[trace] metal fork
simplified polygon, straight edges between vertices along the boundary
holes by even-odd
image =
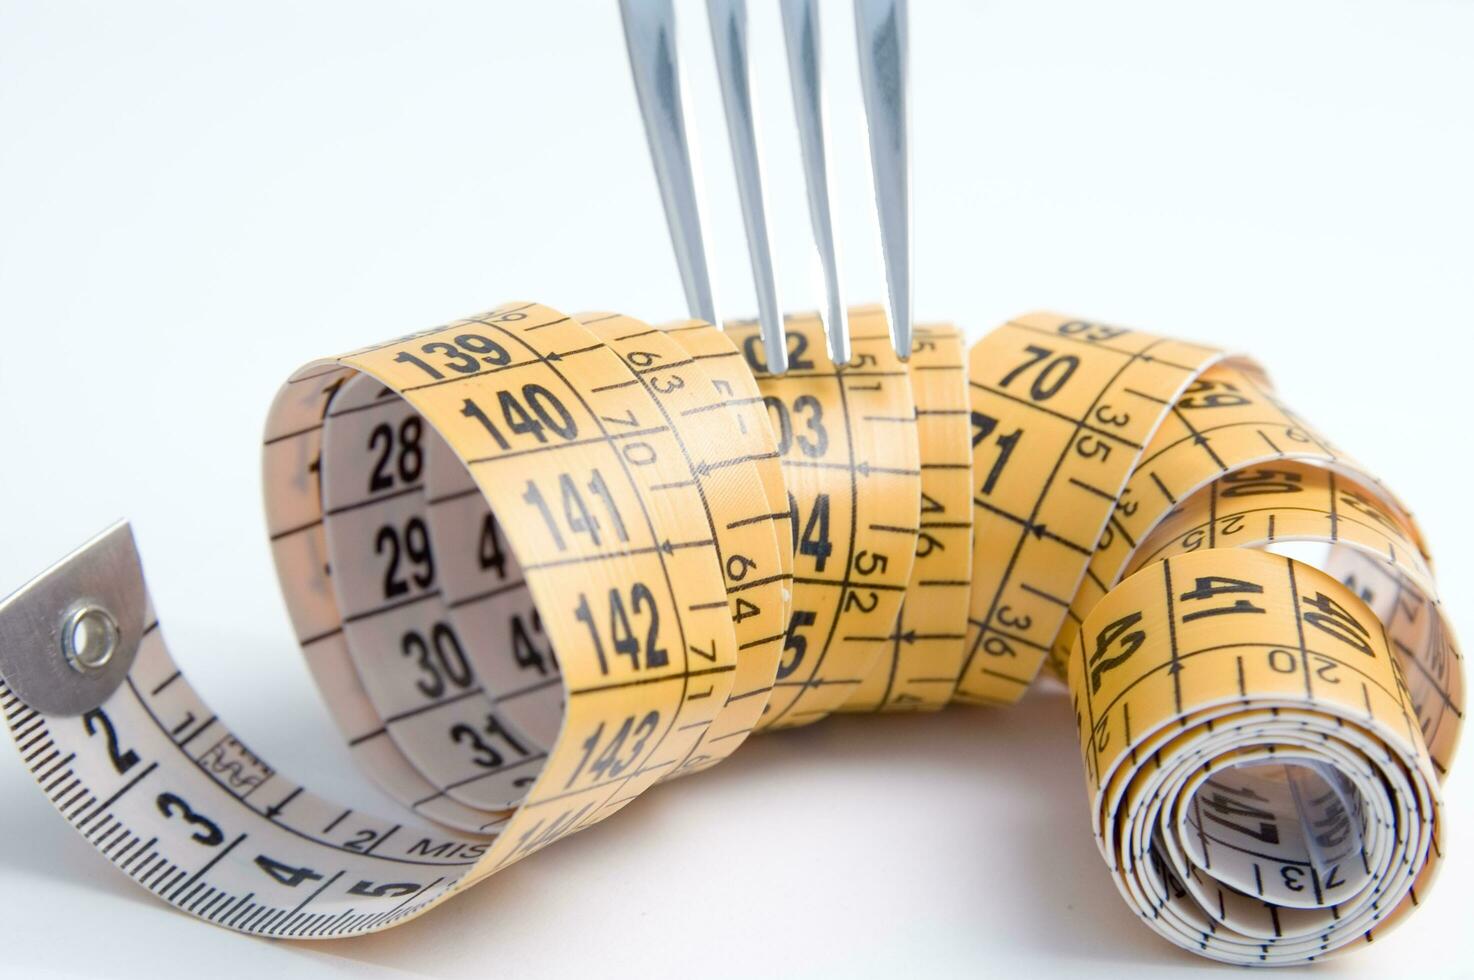
[[[907,0],[854,0],[858,55],[887,288],[887,309],[893,345],[903,360],[910,352],[912,328],[907,78]],[[682,101],[672,0],[619,0],[638,101],[691,317],[719,324],[712,293]],[[750,88],[745,0],[706,0],[713,46],[758,304],[758,316],[770,374],[787,371],[788,354],[774,276]],[[839,365],[850,361],[850,339],[841,294],[832,220],[820,65],[818,8],[815,0],[779,0],[814,241],[823,273],[826,301],[822,317],[832,360]]]

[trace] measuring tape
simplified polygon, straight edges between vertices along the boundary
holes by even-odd
[[[1295,963],[1380,936],[1425,894],[1440,857],[1440,789],[1462,720],[1463,672],[1418,529],[1399,501],[1275,398],[1258,366],[1205,347],[1042,313],[1016,319],[967,350],[955,327],[919,329],[910,359],[897,359],[877,308],[852,312],[854,360],[831,364],[816,316],[788,320],[789,372],[770,377],[756,325],[681,323],[658,329],[618,314],[565,315],[536,303],[516,305],[305,367],[285,384],[270,412],[263,451],[268,522],[288,611],[313,677],[359,765],[420,820],[392,822],[326,801],[272,768],[221,724],[169,658],[127,526],[105,532],[0,606],[0,704],[27,766],[64,817],[116,866],[170,904],[221,926],[267,936],[323,938],[377,931],[414,916],[499,869],[618,811],[656,783],[717,764],[755,731],[808,724],[836,711],[931,711],[952,702],[1013,703],[1047,664],[1068,681],[1078,725],[1095,835],[1123,896],[1167,939],[1212,958],[1239,963]]]

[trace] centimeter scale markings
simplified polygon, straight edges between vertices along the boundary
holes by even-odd
[[[252,754],[191,688],[166,651],[127,527],[112,528],[0,607],[0,702],[25,763],[62,814],[116,866],[172,905],[226,927],[269,936],[328,937],[375,931],[425,911],[461,887],[621,809],[657,782],[716,765],[755,731],[811,723],[835,711],[910,711],[1016,700],[1046,662],[1067,679],[1076,711],[1096,839],[1123,895],[1163,937],[1210,957],[1240,963],[1301,962],[1380,935],[1424,895],[1440,858],[1440,789],[1463,716],[1463,671],[1418,527],[1394,496],[1280,402],[1254,363],[1124,328],[1037,313],[1009,322],[966,351],[955,327],[918,329],[908,362],[895,356],[879,309],[852,310],[854,358],[831,363],[816,315],[788,319],[789,373],[770,377],[757,325],[647,324],[616,314],[567,315],[527,302],[307,366],[286,382],[269,415],[263,456],[270,537],[288,609],[310,669],[358,764],[415,816],[390,821],[327,802]]]
[[[842,707],[864,683],[896,621],[918,547],[921,477],[915,407],[909,372],[895,354],[879,308],[867,307],[851,311],[853,358],[848,365],[835,365],[826,354],[818,316],[789,320],[789,371],[780,377],[765,374],[766,357],[755,325],[737,325],[731,333],[745,353],[769,408],[788,491],[795,570],[792,606],[772,695],[759,727],[785,727],[813,722]]]
[[[336,597],[343,612],[347,645],[358,675],[382,721],[375,737],[389,737],[439,793],[473,809],[496,810],[515,805],[530,778],[523,774],[544,756],[496,703],[497,692],[477,683],[441,585],[448,546],[433,547],[423,482],[433,450],[422,418],[391,390],[360,374],[341,388],[325,420],[323,481],[324,523]],[[476,830],[487,821],[482,817],[463,829]],[[423,798],[407,802],[412,808],[433,802]]]
[[[736,673],[710,723],[700,726],[683,759],[661,779],[721,760],[737,748],[754,726],[732,724],[733,714],[752,714],[736,706],[745,696],[756,698],[759,714],[777,664],[792,572],[785,573],[779,554],[782,543],[774,530],[777,519],[768,502],[758,464],[776,458],[776,449],[762,441],[755,449],[745,446],[738,415],[727,414],[727,393],[703,374],[703,362],[741,359],[741,352],[729,343],[714,350],[693,353],[662,331],[624,316],[596,314],[583,320],[630,368],[676,436],[680,453],[690,471],[700,510],[697,531],[714,543],[725,590],[706,596],[699,608],[727,610],[732,620],[739,670],[761,682],[736,689]],[[719,733],[711,728],[725,718]]]

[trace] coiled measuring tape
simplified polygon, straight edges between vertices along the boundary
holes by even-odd
[[[314,678],[361,767],[419,819],[389,821],[323,800],[249,751],[191,688],[167,653],[126,525],[109,531],[18,592],[0,608],[0,703],[26,764],[61,813],[116,866],[170,904],[221,926],[267,936],[326,938],[379,930],[416,915],[502,867],[616,812],[658,782],[717,764],[755,731],[810,723],[834,711],[906,711],[1016,700],[1047,663],[1069,680],[1096,837],[1123,895],[1162,936],[1212,958],[1240,963],[1296,963],[1378,937],[1421,899],[1439,863],[1440,791],[1461,723],[1464,675],[1416,525],[1395,497],[1274,398],[1257,366],[1203,347],[1042,313],[1016,319],[967,350],[954,327],[920,329],[909,361],[895,357],[878,310],[854,311],[854,361],[832,365],[816,318],[789,319],[790,372],[769,377],[756,327],[682,323],[658,329],[616,314],[565,315],[538,304],[519,304],[307,367],[289,379],[272,408],[263,447],[268,523],[289,613]]]

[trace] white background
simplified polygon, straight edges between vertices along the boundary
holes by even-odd
[[[223,717],[277,767],[351,801],[375,801],[325,717],[294,647],[271,570],[259,504],[257,436],[275,386],[300,363],[517,298],[666,319],[684,314],[612,4],[0,3],[0,591],[10,590],[119,515],[132,520],[176,656]],[[1474,7],[1467,3],[916,3],[912,7],[917,313],[956,319],[974,336],[1011,315],[1041,306],[1258,352],[1289,400],[1400,490],[1425,522],[1456,624],[1474,637],[1474,537],[1468,532],[1470,331],[1474,294]],[[983,973],[1156,976],[1219,968],[1174,950],[1136,921],[1115,893],[1090,837],[1071,721],[1057,689],[1009,711],[953,710],[937,717],[844,719],[752,742],[717,771],[658,790],[606,824],[542,853],[409,925],[368,938],[319,944],[266,942],[224,932],[166,910],[109,867],[52,812],[9,750],[0,751],[0,972],[165,975],[715,975]],[[1324,974],[1441,975],[1474,971],[1474,782],[1467,759],[1448,782],[1448,864],[1424,907],[1387,940],[1317,968]],[[811,308],[798,168],[775,10],[756,0],[752,12],[772,195],[785,306]],[[880,297],[873,231],[867,226],[848,4],[824,5],[849,288],[855,300]],[[687,76],[703,126],[720,291],[733,314],[752,310],[699,7],[686,6]]]

